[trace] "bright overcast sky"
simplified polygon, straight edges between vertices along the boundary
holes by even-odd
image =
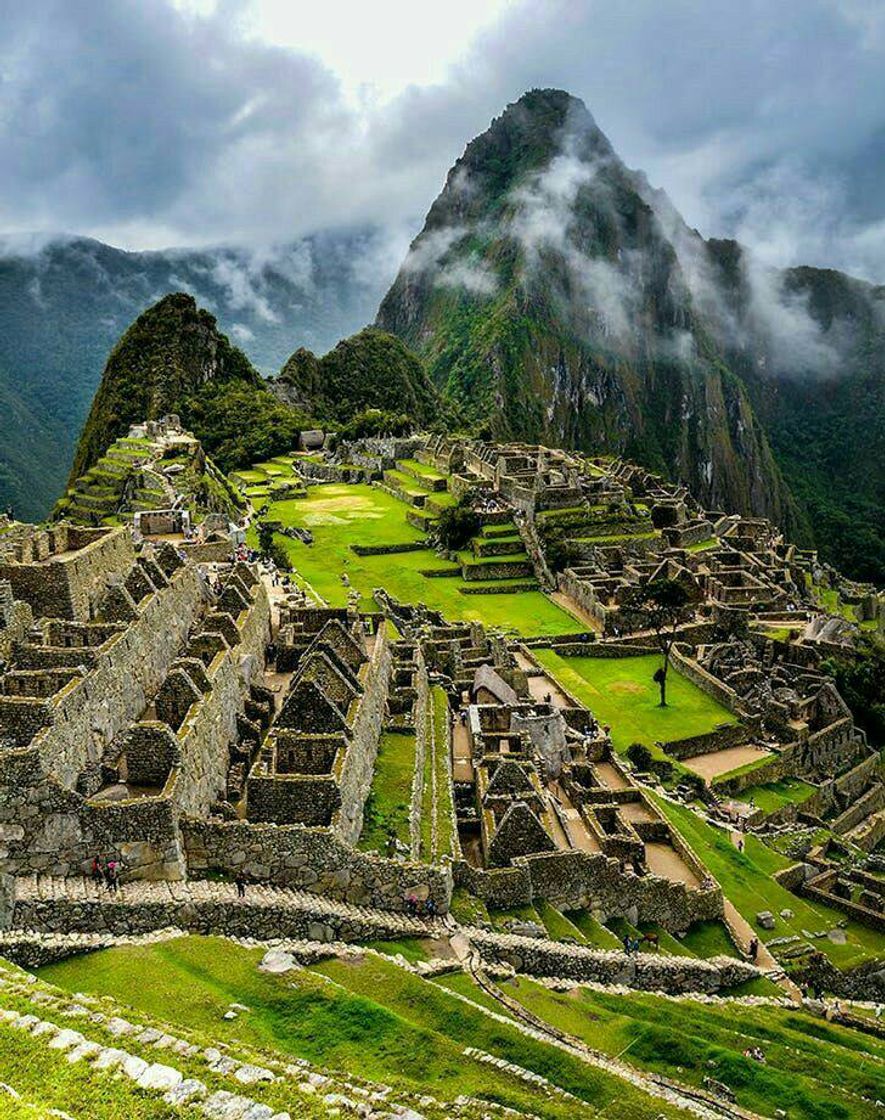
[[[132,248],[223,243],[270,245],[321,229],[374,225],[412,236],[464,145],[528,87],[555,86],[582,97],[622,158],[667,191],[686,219],[706,235],[737,236],[777,263],[832,264],[885,282],[885,0],[449,0],[445,3],[374,0],[0,0],[0,233],[65,231],[88,234]]]

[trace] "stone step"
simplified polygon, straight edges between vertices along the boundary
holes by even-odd
[[[256,937],[302,936],[317,940],[357,940],[405,936],[437,936],[439,929],[438,921],[332,899],[306,891],[260,884],[247,884],[244,898],[239,898],[235,883],[201,880],[184,882],[140,881],[124,883],[116,893],[83,877],[22,876],[15,880],[11,928],[63,933],[73,929],[84,932],[139,933],[174,926],[197,932],[217,932]]]

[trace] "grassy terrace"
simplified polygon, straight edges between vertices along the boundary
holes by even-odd
[[[776,782],[751,786],[744,789],[736,798],[747,803],[752,802],[765,813],[772,813],[790,804],[800,805],[816,792],[816,787],[797,778],[786,778]]]
[[[398,599],[410,603],[424,602],[430,608],[440,610],[452,621],[477,621],[533,637],[582,631],[583,625],[537,590],[493,595],[461,595],[459,589],[465,585],[459,575],[429,579],[422,571],[454,568],[429,549],[405,553],[359,557],[350,549],[352,544],[375,546],[426,541],[426,535],[406,521],[408,506],[375,486],[334,484],[308,488],[307,497],[272,503],[269,516],[285,525],[308,527],[315,537],[312,547],[282,536],[278,538],[302,578],[333,606],[346,606],[348,588],[341,583],[341,572],[346,572],[352,586],[362,592],[364,608],[371,608],[373,589],[383,586]]]
[[[536,649],[535,653],[542,666],[572,694],[592,711],[602,723],[610,726],[613,745],[621,753],[634,741],[651,746],[657,741],[674,740],[707,732],[720,724],[737,722],[733,715],[671,667],[668,677],[668,708],[660,709],[658,688],[652,678],[661,661],[657,655],[612,659],[585,657],[561,657],[551,649]]]
[[[409,807],[415,762],[416,743],[414,733],[385,731],[380,738],[372,785],[366,802],[363,827],[358,846],[362,849],[386,853],[389,832],[393,832],[399,841],[408,846],[410,838]]]
[[[653,795],[661,810],[678,830],[721,885],[725,894],[765,942],[793,934],[806,941],[806,932],[812,934],[831,930],[845,919],[841,912],[818,903],[811,903],[785,889],[772,878],[773,874],[795,862],[768,847],[752,835],[746,835],[744,853],[738,852],[727,833],[708,824],[689,809]],[[846,944],[837,944],[824,937],[811,939],[811,943],[830,958],[838,967],[851,966],[869,958],[885,956],[885,935],[849,919],[846,929]],[[774,931],[760,930],[755,924],[755,914],[768,909],[777,917]],[[794,916],[790,919],[780,918],[780,911],[790,909]],[[772,950],[776,956],[788,947],[775,946]]]
[[[768,1006],[746,1007],[736,1004],[708,1005],[687,1000],[674,1001],[647,994],[620,995],[579,989],[566,993],[554,992],[521,976],[504,984],[504,990],[533,1014],[611,1056],[618,1056],[642,1069],[700,1087],[705,1077],[713,1077],[732,1088],[741,1106],[770,1117],[779,1108],[792,1120],[831,1120],[835,1117],[860,1118],[875,1115],[874,1102],[885,1087],[885,1042],[805,1015]],[[443,986],[472,997],[476,989],[467,974],[453,974],[437,981]],[[765,1056],[765,1064],[743,1056],[749,1046],[760,1046]]]
[[[75,958],[43,970],[43,977],[70,990],[121,997],[147,1015],[211,1033],[214,1038],[282,1056],[299,1056],[327,1068],[369,1078],[410,1090],[427,1091],[445,1102],[466,1093],[550,1120],[605,1116],[607,1120],[673,1120],[683,1114],[660,1101],[652,1100],[628,1084],[489,1017],[443,989],[370,955],[358,961],[329,960],[310,968],[275,976],[257,970],[263,951],[246,949],[220,939],[190,937],[148,946],[126,946]],[[584,1104],[545,1095],[514,1076],[462,1054],[469,1045],[537,1072],[578,1097]],[[233,1000],[250,1008],[229,1022],[221,1017]]]

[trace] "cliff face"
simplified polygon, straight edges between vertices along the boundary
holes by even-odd
[[[398,334],[424,358],[434,382],[473,419],[488,421],[496,438],[515,438],[627,454],[689,484],[710,507],[768,516],[809,542],[809,505],[796,499],[782,472],[792,459],[773,455],[770,434],[780,429],[773,400],[769,374],[802,374],[788,329],[801,324],[806,332],[800,361],[819,359],[820,309],[807,294],[808,277],[754,273],[739,246],[729,242],[707,242],[687,227],[664,194],[622,163],[581,102],[558,90],[537,90],[510,106],[457,160],[379,311],[377,325]]]

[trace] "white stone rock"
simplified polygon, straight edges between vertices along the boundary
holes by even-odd
[[[252,1084],[257,1082],[274,1080],[274,1075],[271,1070],[251,1064],[243,1064],[237,1068],[234,1074],[235,1078],[243,1084]]]
[[[105,1048],[100,1051],[93,1064],[95,1068],[102,1069],[109,1069],[118,1066],[123,1065],[130,1056],[127,1052],[120,1049],[112,1048]]]
[[[189,1101],[196,1097],[203,1097],[207,1091],[207,1087],[202,1081],[192,1078],[186,1078],[164,1094],[164,1100],[173,1105],[180,1105]]]
[[[259,970],[270,973],[284,973],[298,967],[297,961],[291,953],[281,950],[273,949],[266,952],[259,965]]]
[[[55,1037],[50,1040],[48,1044],[49,1048],[63,1050],[68,1050],[80,1044],[85,1041],[84,1036],[80,1033],[76,1031],[68,1029],[62,1029]]]
[[[170,1090],[182,1082],[183,1076],[179,1070],[159,1063],[153,1063],[146,1068],[135,1081],[141,1088],[162,1091]]]
[[[148,1068],[149,1063],[140,1057],[135,1055],[127,1054],[125,1061],[123,1063],[123,1070],[125,1074],[133,1080],[137,1080],[144,1072]]]
[[[223,1019],[229,1021],[237,1019],[238,1016],[236,1012],[232,1010],[228,1010],[222,1015]]]
[[[100,1044],[91,1040],[86,1040],[70,1050],[66,1056],[68,1061],[72,1063],[82,1060],[87,1060],[96,1056],[101,1050]]]

